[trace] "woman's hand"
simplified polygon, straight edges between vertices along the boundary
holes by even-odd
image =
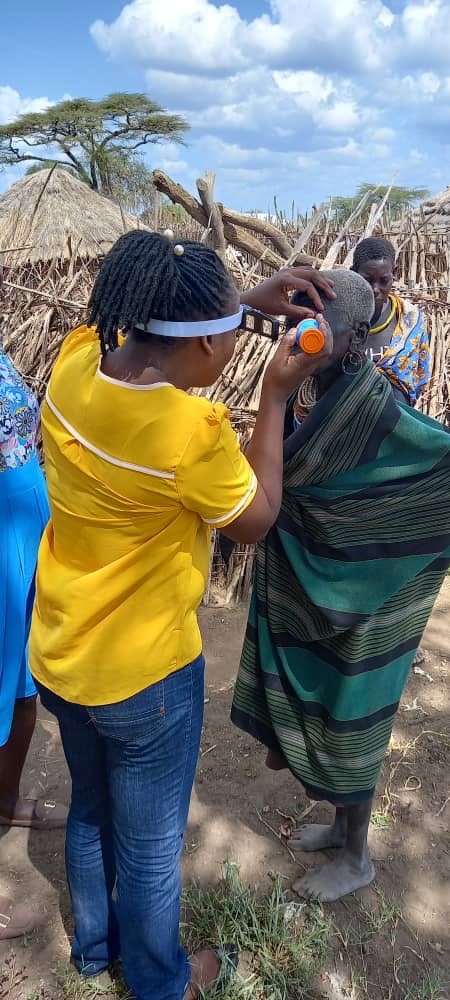
[[[316,319],[325,338],[324,348],[316,354],[307,354],[302,352],[292,353],[296,338],[296,329],[292,330],[283,337],[274,356],[267,367],[263,382],[263,392],[275,400],[285,402],[291,394],[304,380],[318,369],[323,367],[323,362],[331,358],[333,350],[333,335],[329,325],[321,315],[317,315]]]
[[[271,277],[263,281],[253,289],[241,293],[241,302],[261,311],[274,316],[284,315],[300,320],[314,316],[316,312],[323,310],[323,302],[319,293],[331,300],[336,297],[333,288],[333,282],[323,276],[321,272],[311,267],[302,266],[282,269]],[[289,294],[293,291],[301,291],[310,298],[314,308],[309,309],[291,304]]]
[[[302,352],[292,355],[296,331],[290,332],[283,337],[274,356],[266,369],[260,403],[253,434],[246,451],[246,456],[256,475],[258,486],[254,499],[247,509],[222,531],[235,542],[256,542],[264,536],[276,520],[280,509],[282,493],[283,455],[283,436],[286,402],[289,396],[307,376],[313,374],[332,355],[333,339],[330,327],[319,315],[318,321],[325,338],[323,351],[314,355],[308,355]]]

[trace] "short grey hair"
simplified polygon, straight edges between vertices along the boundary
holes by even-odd
[[[375,308],[374,296],[371,287],[367,281],[354,271],[341,268],[328,271],[322,271],[321,274],[333,282],[336,298],[332,301],[321,295],[323,306],[322,312],[336,337],[352,329],[355,338],[362,346],[366,340]],[[311,300],[303,293],[295,293],[291,300],[293,304],[304,306],[311,308]],[[296,321],[289,318],[288,325],[293,326]]]
[[[353,330],[357,339],[365,340],[367,336],[375,309],[375,303],[372,289],[368,282],[356,272],[342,268],[331,271],[322,271],[322,275],[333,282],[336,299],[330,300],[322,297],[324,307],[322,313],[336,335],[349,330]]]

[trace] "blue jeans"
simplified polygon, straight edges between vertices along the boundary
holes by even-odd
[[[93,976],[108,968],[121,953],[125,981],[136,1000],[181,1000],[190,979],[189,961],[179,942],[180,897],[181,893],[180,859],[191,794],[199,752],[204,702],[204,660],[201,655],[196,661],[123,702],[99,707],[83,707],[66,701],[39,685],[42,704],[58,719],[63,745],[72,780],[72,798],[66,834],[66,864],[75,924],[72,959],[84,976]]]

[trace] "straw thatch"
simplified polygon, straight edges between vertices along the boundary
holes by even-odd
[[[113,243],[126,231],[132,228],[146,228],[134,217],[122,212],[119,206],[91,189],[66,170],[54,167],[48,170],[39,171],[16,182],[0,198],[0,263],[6,267],[16,267],[28,263],[35,263],[57,259],[68,260],[74,255],[85,260],[95,259],[107,252]]]
[[[420,207],[420,212],[426,220],[431,216],[434,216],[433,221],[434,228],[450,230],[450,186],[447,186],[442,192],[431,197],[422,203]]]

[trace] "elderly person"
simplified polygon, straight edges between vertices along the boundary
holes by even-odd
[[[295,832],[290,846],[305,851],[342,847],[334,862],[308,872],[294,887],[300,894],[330,902],[369,884],[375,875],[367,838],[374,793],[400,699],[416,650],[450,560],[450,437],[437,422],[396,401],[389,383],[365,355],[375,301],[370,286],[358,273],[333,271],[335,302],[326,302],[323,312],[334,334],[334,357],[316,375],[306,381],[288,405],[285,426],[283,495],[279,518],[258,549],[256,578],[246,637],[232,710],[233,722],[269,748],[268,767],[288,767],[314,800],[324,799],[335,806],[335,817],[330,826],[309,825]]]

